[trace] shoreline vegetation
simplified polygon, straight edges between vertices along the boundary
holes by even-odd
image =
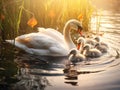
[[[58,30],[58,31],[62,32],[64,24],[70,19],[77,19],[82,22],[84,30],[87,31],[88,31],[90,26],[89,25],[92,13],[93,13],[94,9],[91,4],[90,1],[86,0],[75,0],[77,1],[72,0],[66,1],[68,0],[35,0],[37,1],[31,0],[26,0],[28,1],[20,0],[10,0],[12,1],[5,0],[1,0],[0,3],[1,4],[0,11],[0,31],[1,37],[0,39],[4,41],[6,39],[13,39],[17,36],[23,34],[37,31],[37,27],[53,28]]]
[[[62,33],[63,27],[66,22],[70,19],[76,19],[82,22],[83,26],[83,28],[85,31],[89,31],[89,25],[91,18],[92,12],[93,14],[94,9],[90,1],[86,0],[75,0],[77,1],[71,0],[28,0],[0,0],[0,87],[8,88],[9,85],[18,81],[15,76],[17,73],[18,68],[15,62],[14,61],[16,53],[15,48],[14,46],[5,43],[6,38],[7,39],[13,39],[17,36],[24,34],[33,32],[37,32],[37,27],[52,28],[56,29],[60,32]]]

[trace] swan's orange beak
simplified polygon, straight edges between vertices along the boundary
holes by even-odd
[[[82,31],[83,30],[78,29],[78,33],[82,36],[83,36]]]
[[[81,46],[81,43],[78,43],[77,46],[77,50],[79,50]]]

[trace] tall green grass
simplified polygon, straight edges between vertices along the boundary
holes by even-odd
[[[5,40],[7,38],[13,38],[18,35],[19,31],[19,26],[21,18],[20,19],[21,15],[20,17],[22,11],[21,10],[20,6],[24,5],[23,4],[23,0],[9,0],[11,1],[7,0],[1,0],[0,3],[1,4],[0,7],[0,15],[4,16],[4,18],[0,17],[1,18],[0,22],[0,26],[1,36],[2,40]]]
[[[36,31],[37,27],[50,27],[56,29],[56,28],[61,32],[62,32],[64,24],[70,19],[74,19],[73,18],[80,20],[79,15],[83,15],[81,16],[83,17],[81,21],[83,25],[84,31],[88,31],[89,29],[89,24],[91,19],[92,11],[93,13],[93,8],[90,2],[90,0],[9,0],[1,0],[0,3],[0,15],[4,15],[4,19],[0,19],[0,28],[2,35],[1,39],[9,39],[14,38],[19,35],[21,34],[28,33],[35,31]],[[36,19],[38,23],[34,28],[32,28],[29,26],[27,24],[28,20],[33,16],[33,14]]]

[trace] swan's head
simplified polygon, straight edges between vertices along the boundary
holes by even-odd
[[[73,19],[69,20],[66,24],[66,26],[69,25],[71,29],[73,29],[80,33],[81,35],[82,28],[83,30],[82,23],[81,22],[75,19]]]
[[[81,52],[84,56],[86,52],[90,50],[91,46],[89,44],[85,44],[85,45],[82,50]]]
[[[80,47],[83,47],[85,42],[85,39],[83,37],[79,37],[77,40],[77,48],[79,51]]]
[[[83,29],[82,26],[81,22],[78,21],[78,20],[74,20],[69,24],[71,25],[73,29],[78,30],[82,30]]]

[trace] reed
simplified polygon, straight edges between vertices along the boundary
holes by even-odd
[[[0,23],[0,27],[2,38],[1,36],[2,40],[6,40],[4,39],[8,38],[10,39],[13,38],[18,35],[20,20],[21,20],[20,16],[21,18],[21,12],[22,12],[20,8],[21,5],[23,5],[23,0],[17,0],[19,1],[15,0],[10,0],[12,1],[5,0],[1,0],[0,3],[1,4],[0,7],[1,5],[0,9],[1,9],[0,13],[1,17],[0,18],[1,18]]]
[[[89,31],[89,24],[91,19],[92,11],[93,13],[93,8],[90,2],[90,0],[75,0],[77,1],[71,0],[10,0],[12,1],[5,0],[1,0],[0,3],[0,13],[1,17],[0,22],[0,28],[2,35],[1,39],[9,39],[14,38],[19,35],[21,34],[33,32],[33,31],[37,30],[37,27],[49,27],[57,29],[61,32],[62,32],[63,27],[67,20],[75,18],[81,21],[83,25],[84,31]],[[34,16],[37,21],[37,25],[31,28],[31,27],[27,25],[27,22]]]

